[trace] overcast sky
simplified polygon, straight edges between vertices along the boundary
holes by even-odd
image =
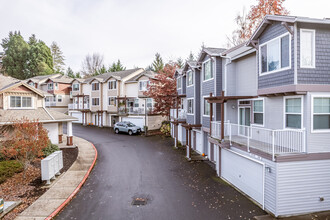
[[[165,61],[179,57],[186,58],[192,50],[196,54],[204,41],[205,46],[214,47],[225,47],[226,38],[235,28],[234,19],[236,14],[241,11],[244,6],[248,10],[251,5],[256,4],[258,0],[169,0],[165,1],[157,0],[37,0],[2,0],[0,4],[0,15],[1,25],[0,38],[2,39],[8,36],[9,31],[19,30],[26,40],[32,33],[49,45],[56,40],[64,54],[66,66],[70,66],[75,71],[81,70],[81,62],[87,54],[98,53],[104,56],[106,66],[119,58],[127,68],[148,66],[153,60],[156,52],[160,53]],[[330,0],[286,0],[284,6],[290,11],[291,15],[305,16],[319,18],[330,17]]]

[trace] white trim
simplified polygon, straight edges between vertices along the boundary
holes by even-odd
[[[147,91],[147,88],[149,80],[139,80],[138,83],[139,91]],[[145,88],[146,89],[140,89],[140,83],[143,82],[147,82],[147,84]]]
[[[211,58],[210,58],[206,60],[202,63],[202,75],[201,73],[202,77],[202,81],[203,83],[214,79],[214,67],[212,67],[212,63],[213,63]],[[204,73],[204,67],[205,63],[208,63],[206,62],[211,62],[211,69],[212,77],[209,79],[205,80]]]
[[[314,129],[313,125],[314,119],[314,98],[330,98],[330,94],[326,95],[327,94],[316,95],[318,94],[312,94],[311,97],[311,102],[310,106],[311,110],[311,133],[330,133],[330,129]],[[330,114],[322,113],[325,115],[329,115]],[[317,114],[320,115],[320,113]]]
[[[186,87],[190,87],[194,86],[195,81],[194,76],[194,75],[196,75],[192,73],[195,71],[191,70],[188,70],[186,74]],[[193,81],[191,85],[187,85],[189,84],[189,73],[190,71],[192,75],[193,74],[192,76],[192,81]]]
[[[298,64],[297,57],[298,55],[297,50],[298,52],[297,44],[298,46],[297,40],[298,36],[297,38],[297,23],[294,23],[294,84],[296,85],[298,82]]]
[[[262,100],[263,102],[263,113],[262,111],[263,117],[263,124],[258,124],[252,123],[250,124],[256,127],[265,127],[265,98],[253,98],[255,99],[251,99],[252,103],[252,111],[253,123],[254,121],[254,101]],[[256,112],[259,113],[261,112]]]
[[[91,89],[92,93],[94,91],[100,91],[100,83],[98,82],[92,82],[91,85],[92,85]],[[99,84],[98,89],[97,90],[93,90],[93,84]]]
[[[304,107],[304,99],[303,95],[297,95],[295,96],[283,96],[283,129],[286,130],[300,130],[304,128],[304,111],[303,113]],[[289,114],[296,115],[300,115],[301,117],[301,127],[299,128],[294,128],[286,127],[286,99],[293,99],[295,98],[301,98],[301,113],[287,113]]]
[[[117,80],[109,80],[108,83],[108,90],[110,91],[117,90],[117,83],[118,85]],[[109,88],[110,86],[110,82],[115,82],[116,84],[116,88],[115,89],[111,89]]]
[[[100,98],[98,97],[92,97],[91,100],[92,98],[91,102],[91,106],[100,106]],[[93,105],[93,99],[99,99],[99,104],[97,105]]]
[[[187,98],[187,114],[190,115],[194,115],[195,111],[195,105],[194,107],[195,101],[194,103],[194,98]],[[192,100],[193,101],[192,105],[193,103],[192,107],[193,109],[192,113],[189,113],[189,100]]]
[[[21,110],[28,109],[34,109],[34,97],[30,96],[13,95],[9,95],[8,98],[8,109],[17,109],[15,110],[19,109]],[[16,107],[11,107],[11,102],[10,98],[13,97],[20,97],[21,101],[21,106],[22,106],[22,97],[27,97],[31,98],[31,107]]]
[[[259,51],[258,55],[259,65],[259,76],[263,76],[266,75],[283,71],[291,69],[291,47],[292,49],[291,40],[291,34],[289,33],[285,33],[268,41],[264,43],[259,45]],[[280,54],[279,61],[279,69],[262,73],[262,69],[261,54],[261,47],[275,40],[278,40],[279,42],[279,56]],[[280,40],[281,38],[286,36],[287,34],[289,37],[289,66],[284,68],[281,68],[281,42]],[[268,51],[269,51],[267,47],[267,59],[268,57]],[[268,67],[268,63],[267,61],[267,65]]]
[[[315,60],[316,55],[315,46],[315,30],[313,29],[300,29],[300,68],[305,68],[309,69],[311,68],[315,68],[315,64],[316,58]],[[312,39],[313,40],[312,45],[312,62],[313,62],[312,66],[306,66],[302,65],[302,42],[301,38],[302,34],[303,31],[307,32],[311,32],[313,34]]]
[[[72,91],[74,92],[76,92],[80,91],[80,83],[73,83],[72,86]],[[78,85],[78,90],[74,90],[74,85]]]
[[[203,100],[202,104],[203,103],[201,106],[202,106],[202,116],[205,117],[210,117],[211,114],[207,115],[204,114],[205,112],[204,113],[205,107],[204,105],[206,100],[205,101],[205,97],[209,97],[207,94],[206,96],[202,96]],[[214,118],[213,115],[214,116],[214,112],[212,111],[213,114],[212,114],[213,119]],[[210,106],[210,114],[211,112],[211,104]]]
[[[180,75],[177,79],[177,87],[178,91],[180,89],[182,89],[182,78]],[[180,79],[180,85],[178,82]],[[180,86],[180,87],[179,88],[179,86]]]
[[[116,96],[108,96],[108,101],[107,105],[110,106],[117,106],[117,101]],[[109,99],[111,98],[115,98],[114,102],[116,103],[113,105],[111,105]]]

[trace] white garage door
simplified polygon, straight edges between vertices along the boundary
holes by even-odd
[[[222,177],[231,183],[243,192],[260,204],[263,205],[263,197],[264,189],[263,185],[264,181],[263,164],[255,160],[245,157],[241,155],[225,149],[221,149],[221,173]]]
[[[82,123],[82,113],[80,112],[73,112],[71,113],[72,117],[74,117],[78,119],[77,121],[73,121],[73,123]]]
[[[196,131],[196,151],[201,154],[203,153],[202,137],[202,133],[200,131]]]
[[[46,124],[43,124],[43,127],[48,130],[48,136],[52,144],[57,144],[59,143],[58,136],[59,132],[58,134],[58,123],[50,123]]]
[[[143,117],[124,117],[123,116],[122,121],[128,121],[136,125],[141,127],[142,130],[144,130],[144,126],[145,122],[144,124],[145,121]]]

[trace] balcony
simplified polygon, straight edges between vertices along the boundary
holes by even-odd
[[[224,137],[225,141],[228,141],[230,145],[236,144],[246,146],[248,153],[252,147],[253,148],[271,155],[274,161],[276,155],[280,155],[296,153],[302,153],[306,152],[305,134],[306,134],[304,129],[295,130],[297,129],[283,129],[275,130],[254,126],[248,126],[233,124],[225,121],[224,126]],[[221,122],[217,121],[212,122],[211,136],[216,139],[221,139]]]
[[[148,114],[152,113],[153,108],[146,108],[148,109],[137,107],[119,107],[118,110],[118,114],[124,114],[141,115],[145,115],[146,113]],[[147,112],[144,111],[146,110]]]
[[[180,120],[186,120],[187,113],[185,109],[178,109],[178,117],[177,114],[177,109],[170,109],[170,113],[171,119]]]
[[[56,102],[45,102],[45,106],[48,107],[56,106]]]
[[[84,103],[86,104],[78,103],[80,104],[76,103],[70,103],[72,104],[68,104],[68,109],[71,110],[78,110],[89,109],[89,103]]]

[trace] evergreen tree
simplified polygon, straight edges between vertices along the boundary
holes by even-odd
[[[25,42],[23,38],[20,33],[21,32],[14,31],[16,32],[9,32],[9,34],[8,38],[3,39],[1,45],[3,48],[4,52],[3,63],[3,67],[2,67],[5,73],[12,77],[20,79],[24,79],[28,78],[26,68],[25,70],[29,48],[29,44]]]
[[[164,66],[163,59],[162,59],[160,54],[158,53],[155,54],[155,59],[152,64],[152,67],[153,71],[157,72],[157,73],[164,69]]]
[[[195,59],[194,55],[193,54],[191,50],[190,53],[186,61],[194,61]]]
[[[113,62],[113,63],[109,68],[108,72],[114,72],[126,70],[126,67],[124,67],[119,59],[118,59],[117,63]]]
[[[63,53],[60,48],[57,44],[56,42],[52,42],[51,47],[50,47],[53,60],[54,69],[55,73],[63,73],[64,69],[64,64],[65,66],[64,59]]]
[[[179,68],[183,68],[184,64],[184,62],[182,58],[181,57],[177,59],[176,63]]]
[[[69,66],[66,72],[66,75],[71,78],[75,78],[75,75],[73,71]]]
[[[94,76],[106,73],[107,71],[106,67],[103,65],[102,66],[102,67],[96,70],[95,74],[94,75]]]

